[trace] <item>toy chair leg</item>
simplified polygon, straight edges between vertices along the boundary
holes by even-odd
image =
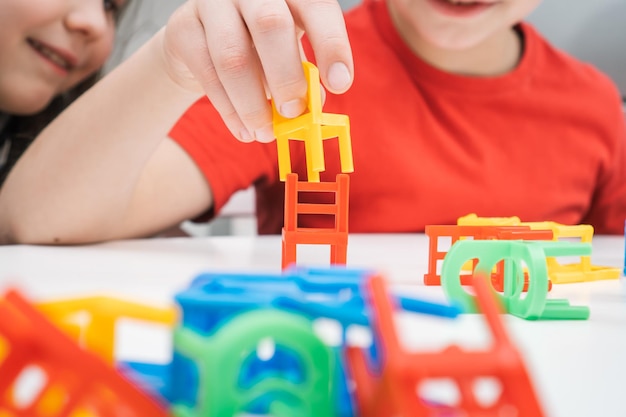
[[[354,172],[353,157],[349,127],[343,127],[340,131],[338,138],[341,163],[341,169],[343,173],[347,173]]]
[[[287,137],[283,135],[276,137],[278,155],[279,175],[281,181],[285,181],[288,174],[291,173],[291,158],[289,146],[289,141]]]
[[[307,181],[310,182],[320,182],[320,177],[319,172],[321,171],[317,171],[313,169],[312,165],[309,164],[310,158],[308,155],[308,151],[307,154],[307,158],[306,156],[307,162]]]
[[[21,355],[12,355],[11,354],[5,358],[5,362],[0,365],[0,395],[4,396],[15,381],[24,367],[24,363],[21,359]],[[15,356],[18,358],[13,358]]]
[[[310,147],[312,159],[311,158],[312,165],[314,170],[319,172],[325,170],[325,164],[323,143],[322,130],[322,126],[315,124],[309,127],[308,136],[308,143]]]
[[[347,265],[347,245],[332,244],[331,247],[331,258],[330,262],[334,265]]]
[[[305,145],[305,149],[307,169],[307,182],[320,182],[319,173],[325,170],[324,152],[323,148],[321,127],[318,125],[311,125],[306,133]]]
[[[341,171],[344,173],[354,172],[350,130],[348,125],[338,124],[340,125],[326,126],[322,126],[322,132],[323,138],[328,139],[337,137],[341,167]]]
[[[296,252],[297,250],[296,245],[291,242],[287,242],[287,239],[283,239],[282,244],[282,266],[281,264],[283,270],[291,265],[296,263]]]

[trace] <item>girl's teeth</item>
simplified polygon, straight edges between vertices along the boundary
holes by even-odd
[[[62,57],[52,50],[46,47],[40,43],[34,40],[29,40],[29,42],[36,50],[49,59],[57,65],[68,70],[70,69],[70,64]]]

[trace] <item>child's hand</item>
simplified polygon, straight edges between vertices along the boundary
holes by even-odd
[[[305,30],[313,48],[323,84],[333,93],[342,93],[351,86],[353,66],[351,52],[341,9],[336,0],[188,0],[171,18],[166,27],[164,45],[166,64],[173,79],[187,89],[202,89],[219,112],[232,133],[242,141],[257,140],[267,142],[274,139],[271,108],[267,100],[270,95],[283,116],[294,117],[306,110],[306,85],[301,62],[304,58],[299,39]]]

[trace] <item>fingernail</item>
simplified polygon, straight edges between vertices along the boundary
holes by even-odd
[[[273,141],[275,138],[272,125],[269,125],[262,128],[255,130],[255,139],[260,142],[264,142],[265,143]]]
[[[328,79],[329,87],[336,91],[342,91],[348,88],[350,84],[351,80],[351,76],[349,71],[346,65],[340,62],[336,62],[331,65],[328,71]]]
[[[244,128],[239,133],[239,139],[244,142],[252,142],[253,140],[252,136],[251,135],[248,130]]]
[[[284,103],[280,105],[280,114],[284,117],[289,118],[293,118],[299,116],[305,110],[306,106],[304,100],[300,99],[294,99]]]

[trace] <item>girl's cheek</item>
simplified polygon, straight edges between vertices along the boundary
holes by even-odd
[[[94,49],[92,52],[92,59],[91,66],[93,70],[100,69],[105,63],[111,54],[113,50],[114,44],[114,36],[112,33],[111,35],[103,39],[95,45],[94,43]]]

